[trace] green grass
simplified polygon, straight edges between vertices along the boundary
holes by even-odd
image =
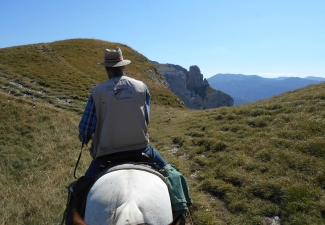
[[[19,98],[0,93],[0,106],[1,110],[0,135],[1,148],[0,157],[0,171],[1,175],[0,190],[1,207],[0,218],[0,224],[42,224],[58,222],[58,218],[62,211],[65,199],[65,187],[71,178],[71,169],[74,164],[76,154],[79,144],[76,140],[76,122],[78,117],[71,113],[41,103],[37,103]]]
[[[43,43],[0,49],[0,84],[3,90],[16,96],[27,97],[44,100],[49,104],[58,106],[64,109],[82,112],[80,110],[87,100],[90,93],[90,89],[99,83],[105,81],[107,77],[104,67],[97,64],[103,61],[104,53],[104,49],[119,47],[122,49],[124,58],[131,60],[131,64],[127,66],[125,71],[127,75],[143,81],[146,83],[151,92],[153,104],[159,104],[180,107],[184,107],[178,99],[177,96],[170,92],[166,86],[161,84],[165,82],[161,74],[159,74],[156,68],[146,57],[127,46],[119,43],[114,43],[97,40],[85,39],[73,39],[48,43]],[[64,105],[60,104],[60,101],[66,101]]]
[[[134,66],[128,69],[127,73],[147,83],[154,98],[151,113],[151,122],[149,126],[150,142],[163,156],[168,162],[173,164],[187,177],[194,203],[191,209],[193,221],[195,225],[218,224],[263,224],[263,218],[277,216],[281,217],[281,224],[325,224],[325,93],[325,83],[286,93],[270,99],[234,107],[212,109],[201,111],[184,109],[178,102],[177,98],[162,85],[153,81],[144,71],[152,67],[144,56],[124,45],[120,45],[131,60]],[[59,224],[65,204],[67,192],[65,188],[73,179],[73,170],[81,146],[77,138],[77,126],[91,87],[105,78],[102,70],[95,65],[100,59],[103,47],[114,43],[81,39],[4,49],[0,49],[0,56],[13,54],[26,49],[37,49],[42,45],[47,46],[46,53],[63,55],[68,69],[62,69],[62,74],[57,74],[58,67],[65,68],[60,59],[48,57],[54,67],[47,67],[49,73],[37,72],[36,68],[24,63],[25,57],[21,57],[15,64],[13,59],[0,63],[0,111],[0,202],[2,206],[0,213],[0,224]],[[77,174],[82,175],[91,158],[85,150]],[[45,52],[40,52],[34,56],[35,62],[47,59],[37,59]],[[17,69],[16,65],[26,65],[25,69],[21,68]],[[25,50],[20,56],[32,54]],[[72,60],[75,55],[80,55],[80,59]],[[94,55],[87,59],[89,51]]]
[[[325,215],[324,177],[325,147],[325,100],[323,92],[325,84],[321,84],[286,94],[271,99],[237,107],[213,109],[202,111],[190,111],[186,113],[170,112],[166,112],[170,120],[164,119],[169,126],[161,126],[162,115],[157,113],[154,121],[159,121],[151,133],[157,147],[165,149],[174,147],[179,149],[169,160],[177,164],[181,171],[186,171],[186,175],[189,179],[195,199],[200,199],[202,194],[206,196],[205,201],[195,201],[193,207],[199,211],[204,208],[210,212],[217,212],[213,219],[220,219],[218,212],[224,208],[228,209],[224,219],[224,224],[262,224],[262,217],[280,216],[283,224],[323,224]],[[167,133],[163,138],[159,133]],[[209,213],[204,220],[208,220]],[[206,221],[198,224],[206,224]]]

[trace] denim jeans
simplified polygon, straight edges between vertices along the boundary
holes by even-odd
[[[149,157],[149,163],[154,163],[160,167],[161,169],[168,164],[159,153],[158,151],[153,148],[152,147],[149,143],[146,148],[140,149],[138,150],[126,151],[125,154],[129,153],[127,152],[137,153],[135,152],[143,153],[147,154]],[[101,170],[102,166],[105,166],[107,162],[99,158],[95,158],[97,159],[93,159],[90,165],[85,174],[86,177],[95,177]]]

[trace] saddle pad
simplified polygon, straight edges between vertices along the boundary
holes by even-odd
[[[126,163],[122,163],[124,164],[121,164],[110,166],[104,169],[99,175],[97,179],[107,173],[108,173],[119,170],[140,170],[151,173],[157,176],[162,179],[165,183],[167,186],[168,184],[166,178],[161,174],[157,171],[153,169],[148,165],[142,164]]]

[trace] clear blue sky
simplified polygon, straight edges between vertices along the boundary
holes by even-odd
[[[325,0],[172,0],[114,0],[43,0],[1,0],[0,5],[0,48],[20,45],[31,44],[76,38],[92,38],[126,44],[150,59],[163,63],[177,64],[187,69],[192,65],[197,65],[206,79],[218,73],[237,73],[249,75],[256,74],[264,77],[295,76],[301,77],[312,76],[325,77]]]

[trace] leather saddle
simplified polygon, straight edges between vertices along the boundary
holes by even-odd
[[[149,157],[147,154],[139,152],[117,152],[119,153],[115,153],[99,157],[102,160],[111,163],[116,164],[125,162],[144,163],[148,163],[149,161]]]

